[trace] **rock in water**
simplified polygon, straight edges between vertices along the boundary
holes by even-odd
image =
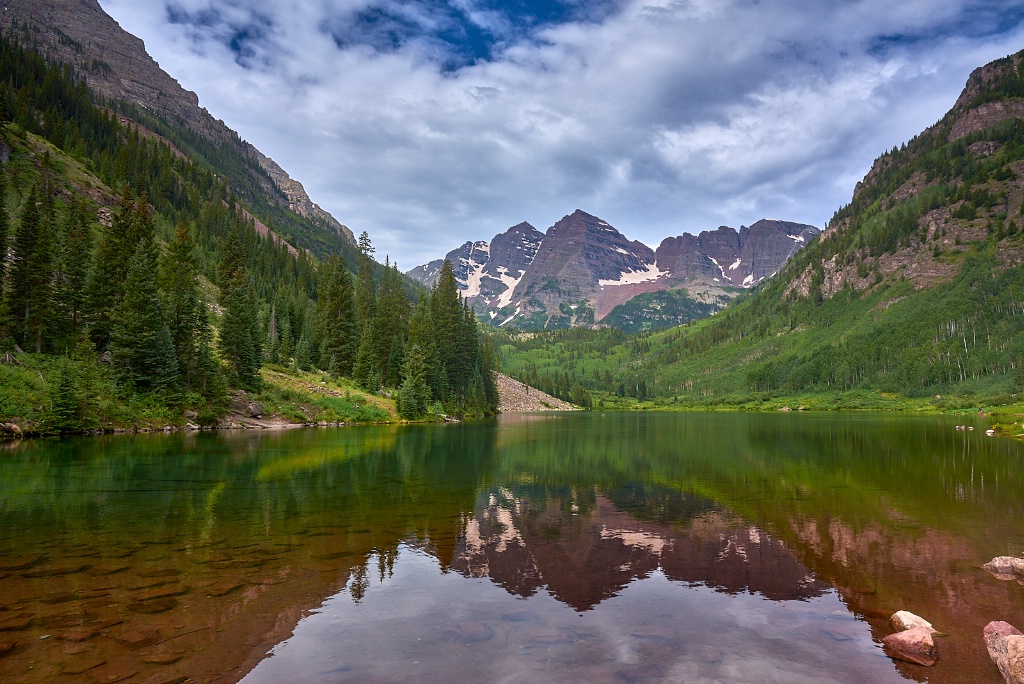
[[[1017,577],[1024,578],[1024,559],[1010,556],[1003,556],[994,558],[989,562],[981,566],[992,574],[997,578],[1007,580]]]
[[[890,618],[890,622],[897,631],[904,631],[920,627],[927,628],[933,634],[939,633],[929,622],[918,616],[908,611],[901,610],[893,614]]]
[[[984,638],[989,655],[1008,684],[1024,684],[1024,635],[1012,625],[1003,621],[992,621],[984,629]]]
[[[925,666],[933,666],[939,656],[933,640],[931,627],[915,627],[886,636],[882,640],[885,651],[890,657]]]

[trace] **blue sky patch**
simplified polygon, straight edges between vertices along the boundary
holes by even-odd
[[[367,45],[380,52],[394,52],[416,42],[434,47],[433,54],[446,71],[494,59],[507,47],[529,39],[539,28],[571,22],[599,22],[616,12],[623,0],[593,0],[586,2],[575,0],[550,1],[532,0],[456,2],[448,0],[382,0],[348,17],[338,17],[323,25],[341,49],[355,45]]]

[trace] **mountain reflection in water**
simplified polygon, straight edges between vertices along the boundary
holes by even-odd
[[[952,430],[952,420],[887,416],[596,414],[520,416],[456,425],[29,441],[8,445],[0,463],[0,681],[9,682],[173,681],[181,677],[210,682],[483,681],[1001,681],[979,638],[984,623],[999,618],[1024,627],[1024,586],[991,578],[979,566],[994,555],[1024,552],[1024,491],[1020,444]],[[877,641],[891,631],[885,618],[897,609],[913,610],[943,629],[939,663],[929,670],[884,658]]]
[[[831,587],[813,577],[781,541],[755,527],[741,525],[707,501],[694,501],[680,492],[662,492],[657,498],[658,507],[675,504],[678,511],[696,503],[695,516],[678,519],[676,526],[641,520],[616,508],[612,500],[619,491],[605,495],[591,489],[564,500],[556,496],[541,501],[516,497],[508,489],[494,492],[466,525],[464,540],[456,550],[451,567],[470,577],[488,577],[513,595],[530,596],[545,587],[558,600],[581,612],[615,595],[630,582],[646,577],[659,568],[669,580],[702,585],[727,593],[749,591],[773,600],[798,600],[822,595]],[[646,503],[635,490],[631,492],[634,509]]]

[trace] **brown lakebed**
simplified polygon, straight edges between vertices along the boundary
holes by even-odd
[[[953,420],[887,415],[572,414],[518,415],[461,425],[125,436],[11,443],[0,454],[0,682],[130,682],[551,681],[863,681],[1000,682],[980,632],[990,619],[1024,626],[1024,585],[996,579],[979,567],[993,556],[1024,554],[1024,448],[1013,442],[955,429]],[[890,660],[880,649],[891,612],[903,609],[922,615],[948,636],[938,637],[939,660],[931,669]]]

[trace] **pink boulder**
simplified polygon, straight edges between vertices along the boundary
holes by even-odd
[[[892,634],[883,638],[882,641],[885,651],[890,657],[925,666],[935,665],[938,655],[934,642],[931,629],[923,626],[909,629]]]
[[[984,629],[984,638],[989,655],[1008,684],[1024,684],[1024,635],[1010,624],[1002,621],[992,621]]]

